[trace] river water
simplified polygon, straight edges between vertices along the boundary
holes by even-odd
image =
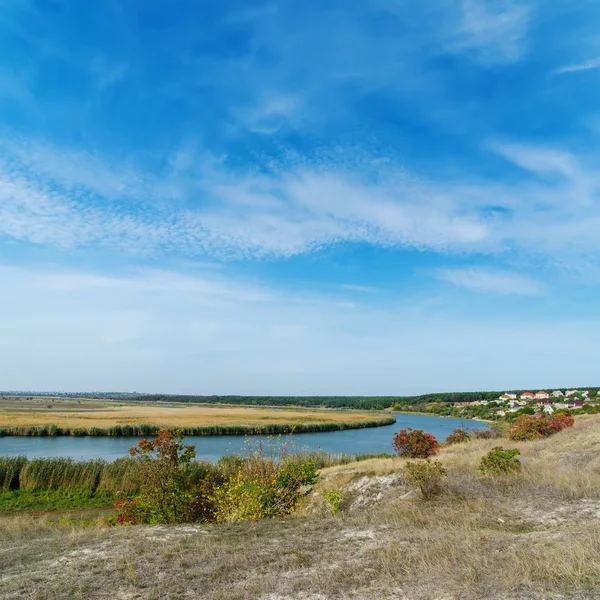
[[[297,448],[312,451],[320,451],[351,454],[392,452],[392,436],[398,430],[404,428],[422,429],[435,435],[438,440],[444,440],[454,429],[462,426],[469,430],[484,429],[489,426],[481,422],[438,417],[407,414],[395,414],[397,423],[381,427],[327,432],[294,434],[283,438],[292,439]],[[0,456],[25,455],[29,458],[62,456],[77,459],[101,458],[111,460],[124,456],[139,438],[135,437],[72,437],[68,436],[46,437],[26,437],[8,436],[0,438]],[[220,456],[238,452],[244,448],[245,436],[190,436],[185,438],[186,443],[196,444],[197,459],[216,461]],[[246,436],[252,438],[257,436]]]

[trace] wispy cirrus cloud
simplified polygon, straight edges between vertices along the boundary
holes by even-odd
[[[505,63],[511,63],[521,59],[527,49],[527,36],[532,15],[532,8],[527,4],[510,0],[461,0],[460,5],[460,21],[454,35],[453,47],[458,50],[473,52],[483,62],[492,64]]]
[[[600,68],[600,57],[577,64],[571,64],[562,66],[558,68],[554,71],[554,74],[563,74],[579,72],[584,71],[596,70]]]
[[[319,171],[307,164],[290,165],[286,170],[249,175],[234,172],[193,152],[160,178],[142,171],[113,171],[96,158],[40,148],[29,158],[23,149],[0,160],[0,233],[17,239],[66,248],[87,247],[119,248],[131,253],[162,255],[175,252],[185,256],[221,258],[294,256],[342,243],[359,242],[388,247],[427,249],[439,252],[474,252],[497,253],[512,248],[534,255],[551,257],[566,253],[592,252],[600,246],[598,238],[600,178],[595,173],[593,160],[584,160],[566,151],[520,144],[497,143],[491,149],[524,172],[523,179],[510,183],[420,179],[393,165],[393,161],[380,170],[372,161],[365,172],[349,172],[342,163],[321,163]],[[367,180],[375,171],[380,176],[375,184]],[[548,182],[558,174],[561,180]]]
[[[442,269],[437,272],[438,278],[459,287],[467,288],[473,291],[486,293],[506,295],[536,296],[544,293],[544,287],[532,278],[515,273],[471,267],[453,269]]]

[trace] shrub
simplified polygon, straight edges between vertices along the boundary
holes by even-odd
[[[446,438],[446,444],[454,444],[467,442],[471,437],[469,433],[461,429],[457,429],[452,430],[454,431]]]
[[[482,429],[474,432],[475,439],[495,439],[503,436],[497,431],[490,429]]]
[[[573,416],[564,414],[558,415],[552,417],[544,414],[530,415],[522,415],[516,419],[509,429],[509,439],[516,441],[533,440],[549,436],[561,430],[574,424]]]
[[[337,491],[332,491],[326,492],[325,499],[326,503],[332,515],[336,515],[339,510],[341,499],[341,494]]]
[[[483,474],[509,474],[520,469],[521,465],[520,459],[516,458],[521,452],[517,449],[505,450],[501,445],[494,448],[483,457],[478,468]]]
[[[293,513],[301,498],[310,493],[318,476],[315,461],[300,454],[289,454],[287,444],[275,443],[270,439],[266,444],[261,440],[253,445],[249,444],[243,457],[228,457],[219,464],[226,479],[222,484],[215,487],[213,494],[215,521],[220,522],[237,522],[282,516]]]
[[[550,425],[552,429],[555,433],[560,431],[566,428],[574,426],[575,421],[574,417],[569,414],[559,414],[553,416],[550,421]]]
[[[193,460],[195,453],[194,446],[184,444],[182,436],[161,430],[156,440],[142,440],[129,452],[135,458],[113,463],[102,481],[102,489],[116,489],[124,479],[131,479],[140,490],[134,499],[116,501],[115,506],[118,510],[117,523],[124,525],[137,523],[234,522],[287,515],[294,511],[300,499],[309,493],[318,476],[315,462],[301,455],[289,455],[286,446],[260,442],[254,446],[249,446],[244,456],[228,456],[220,459],[218,465]]]
[[[437,453],[438,449],[438,443],[436,439],[432,434],[423,432],[423,430],[413,430],[411,427],[401,430],[394,435],[393,442],[394,449],[398,455],[402,455],[411,458],[427,458]]]
[[[186,476],[186,467],[195,457],[195,446],[183,444],[182,437],[165,430],[159,430],[157,438],[152,440],[142,439],[129,452],[137,461],[135,477],[139,487],[139,494],[134,500],[121,502],[114,504],[119,511],[117,522],[125,524],[132,523],[170,524],[186,522],[193,494],[190,478]]]
[[[433,498],[441,492],[442,487],[441,483],[443,478],[447,476],[447,471],[440,461],[431,461],[428,459],[422,461],[410,462],[405,465],[405,475],[407,483],[412,487],[419,489],[424,499],[429,500]]]

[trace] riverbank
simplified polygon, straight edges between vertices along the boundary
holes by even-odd
[[[596,516],[600,506],[600,417],[577,417],[575,426],[542,440],[515,443],[507,440],[480,440],[444,447],[437,456],[449,473],[442,495],[427,503],[405,483],[402,459],[379,459],[323,469],[316,492],[294,516],[233,525],[199,525],[108,527],[103,519],[95,519],[91,510],[80,519],[67,512],[64,518],[46,514],[34,517],[22,514],[0,519],[1,598],[11,600],[22,598],[106,600],[197,597],[206,600],[268,600],[316,600],[420,598],[430,600],[445,598],[508,600],[523,598],[530,600],[581,600],[600,596],[600,525]],[[477,469],[481,457],[499,444],[521,450],[522,472],[497,478],[483,477]],[[333,516],[323,500],[329,492],[340,494],[339,511]]]
[[[176,404],[165,405],[121,404],[112,402],[59,400],[41,402],[37,399],[25,400],[13,400],[11,404],[7,401],[0,402],[0,436],[71,436],[75,437],[94,436],[147,436],[156,434],[159,428],[180,430],[186,436],[197,436],[304,433],[322,432],[385,426],[395,422],[395,417],[381,413],[290,408],[260,407],[255,408]]]

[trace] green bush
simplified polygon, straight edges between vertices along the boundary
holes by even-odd
[[[337,491],[332,491],[326,492],[325,499],[326,503],[332,515],[336,515],[339,510],[341,499],[341,494]]]
[[[468,432],[458,428],[453,430],[453,431],[446,439],[446,444],[454,444],[467,442],[471,437]]]
[[[478,468],[483,474],[509,474],[521,469],[521,461],[516,457],[520,455],[520,451],[516,449],[505,450],[501,445],[494,448],[483,457]]]
[[[156,524],[190,522],[238,522],[286,515],[294,511],[300,499],[310,492],[318,476],[314,461],[291,456],[284,445],[259,442],[255,446],[249,445],[243,456],[227,456],[220,459],[218,465],[194,461],[195,447],[183,444],[183,437],[161,430],[156,440],[141,440],[130,452],[135,458],[139,491],[134,498],[114,503],[119,511],[117,522],[121,524],[148,523]]]
[[[447,471],[440,461],[435,461],[431,462],[430,459],[426,459],[413,462],[408,462],[405,466],[405,477],[408,484],[409,485],[420,490],[422,495],[425,500],[430,500],[441,493],[442,489],[442,479],[447,476]]]

